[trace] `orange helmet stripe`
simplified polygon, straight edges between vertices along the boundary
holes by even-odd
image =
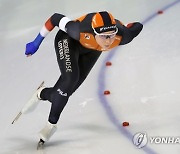
[[[109,25],[115,25],[116,23],[116,22],[113,16],[111,16],[113,15],[105,11],[101,12],[99,12],[94,15],[92,19],[92,27],[95,28],[101,27]]]
[[[96,13],[93,18],[92,21],[92,27],[95,28],[103,26],[104,24],[102,17],[99,13]]]

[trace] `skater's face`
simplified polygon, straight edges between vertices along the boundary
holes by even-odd
[[[103,50],[108,50],[113,42],[114,42],[115,38],[117,32],[113,31],[107,31],[109,32],[105,32],[98,34],[95,35],[96,42],[101,46]]]

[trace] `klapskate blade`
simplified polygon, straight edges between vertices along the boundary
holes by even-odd
[[[37,146],[37,150],[42,150],[44,148],[44,144],[45,142],[44,141],[40,139],[40,141],[39,141]]]
[[[42,83],[40,85],[37,89],[37,90],[43,86],[45,82],[43,80]]]
[[[13,125],[15,121],[16,122],[22,114],[22,112],[19,112],[19,113],[15,118],[12,123]]]

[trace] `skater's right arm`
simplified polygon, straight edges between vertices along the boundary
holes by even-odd
[[[29,55],[33,55],[38,49],[43,40],[48,34],[49,32],[53,30],[55,26],[58,26],[60,30],[64,31],[65,33],[66,31],[66,27],[65,29],[66,24],[70,21],[70,19],[61,14],[56,13],[52,15],[45,23],[45,25],[44,25],[35,39],[35,40],[27,44],[26,45],[26,49],[25,54],[29,56]]]

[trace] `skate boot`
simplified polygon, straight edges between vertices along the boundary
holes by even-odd
[[[56,132],[57,128],[57,124],[51,124],[49,121],[46,125],[39,133],[40,140],[45,142],[49,140],[52,135]]]
[[[24,114],[34,111],[35,109],[38,105],[41,99],[40,96],[41,91],[46,87],[42,86],[45,84],[43,82],[38,88],[35,93],[34,93],[30,99],[24,106],[21,111],[23,114]]]
[[[12,123],[12,124],[19,119],[19,117],[23,114],[25,114],[33,111],[38,105],[40,100],[41,100],[40,95],[41,91],[46,87],[42,86],[44,85],[44,80],[37,89],[35,93],[34,93],[30,99],[24,106],[16,117]]]
[[[49,140],[52,135],[54,134],[57,129],[57,125],[55,124],[51,124],[49,121],[44,128],[39,132],[39,135],[40,139],[37,146],[37,150],[40,150],[44,148],[44,143]]]

